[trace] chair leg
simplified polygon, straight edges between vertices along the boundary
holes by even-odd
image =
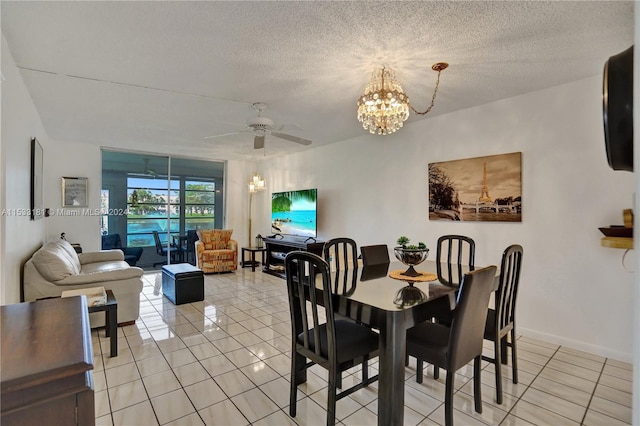
[[[453,426],[453,394],[454,386],[455,372],[447,370],[446,376],[445,395],[445,426]]]
[[[306,363],[306,359],[307,358],[295,352],[291,359],[291,372],[290,395],[289,413],[291,417],[296,417],[297,386],[300,384],[305,383],[307,379]]]
[[[293,354],[295,355],[291,357],[291,366],[290,389],[290,395],[289,414],[292,418],[296,416],[297,386],[296,373],[297,371],[296,366],[296,362],[297,354]]]
[[[327,417],[326,422],[327,426],[335,426],[336,406],[336,389],[338,380],[342,374],[335,371],[335,370],[329,372],[328,392],[327,407]]]
[[[474,360],[474,399],[475,411],[478,413],[482,413],[482,408],[481,385],[481,365],[482,357],[478,355]]]
[[[513,383],[516,384],[518,383],[517,357],[516,344],[515,323],[511,332],[511,343],[512,365],[512,371]]]
[[[434,379],[438,380],[439,378],[439,367],[438,367],[434,365],[433,367],[434,369],[433,375]]]
[[[362,381],[363,383],[367,381],[368,379],[368,358],[365,358],[365,359],[362,364]]]
[[[502,363],[506,365],[507,363],[508,356],[507,349],[508,345],[507,336],[506,334],[500,341],[501,357]]]
[[[501,343],[503,339],[496,338],[494,341],[494,360],[493,360],[495,372],[496,394],[496,400],[497,404],[502,404],[503,397],[502,390],[502,356]]]
[[[419,358],[416,357],[416,382],[420,384],[423,383],[423,361]]]
[[[405,367],[408,366],[409,366],[409,362],[410,362],[408,353],[405,358]]]

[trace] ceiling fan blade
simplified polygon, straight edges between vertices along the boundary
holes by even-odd
[[[271,134],[276,137],[293,142],[304,145],[310,145],[313,141],[306,139],[291,135],[279,132],[272,132]]]
[[[238,134],[246,133],[251,131],[253,130],[248,130],[246,131],[241,131],[226,133],[225,134],[213,135],[204,137],[204,139],[210,139],[227,136]]]
[[[259,135],[261,136],[256,135],[254,138],[254,149],[260,149],[264,148],[265,140],[265,136],[263,135]]]

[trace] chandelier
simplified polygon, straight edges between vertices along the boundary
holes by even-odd
[[[379,71],[374,71],[371,80],[365,89],[364,93],[357,102],[358,107],[357,116],[363,127],[372,134],[385,135],[393,133],[403,126],[404,121],[409,117],[409,109],[419,115],[425,115],[433,108],[438,88],[441,71],[448,67],[447,63],[441,62],[433,65],[432,69],[438,72],[436,83],[430,106],[423,112],[419,112],[410,104],[408,95],[406,95],[391,69],[384,67]]]
[[[264,190],[266,186],[265,185],[265,181],[263,177],[261,175],[256,172],[252,176],[250,180],[248,185],[249,189],[249,191],[251,194]]]

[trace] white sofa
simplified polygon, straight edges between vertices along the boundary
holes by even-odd
[[[59,239],[47,243],[37,251],[33,255],[26,263],[24,267],[24,301],[32,301],[43,298],[60,296],[63,291],[101,286],[112,291],[118,303],[117,315],[118,323],[131,323],[137,319],[139,315],[140,294],[143,286],[142,280],[143,270],[137,267],[132,267],[125,262],[123,252],[119,250],[107,250],[77,254],[69,242]],[[105,324],[105,316],[103,312],[90,314],[91,327],[99,327]]]

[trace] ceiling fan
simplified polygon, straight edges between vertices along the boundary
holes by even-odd
[[[158,172],[157,172],[149,166],[150,159],[149,158],[145,158],[143,159],[144,163],[144,169],[138,172],[129,173],[129,175],[132,175],[144,177],[148,177],[150,176],[154,178],[158,177]]]
[[[247,120],[246,125],[249,128],[246,130],[204,137],[204,139],[211,139],[235,134],[250,133],[254,133],[254,149],[262,149],[265,145],[265,135],[268,133],[275,137],[297,143],[303,145],[310,145],[313,141],[281,132],[282,126],[277,130],[274,130],[274,121],[262,115],[267,106],[265,103],[257,102],[252,104],[253,108],[257,111],[257,117],[252,117]]]

